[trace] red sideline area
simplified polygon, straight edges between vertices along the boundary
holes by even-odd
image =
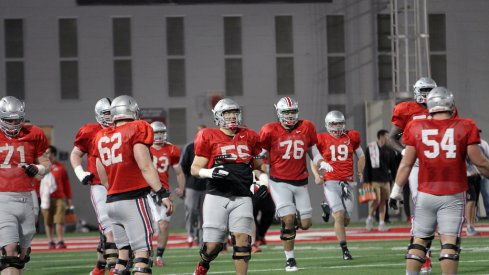
[[[35,252],[43,252],[84,251],[95,251],[99,241],[98,237],[93,236],[89,237],[71,237],[64,239],[68,249],[48,249],[48,240],[44,238],[35,238],[32,243],[31,249]],[[347,232],[348,240],[355,241],[367,240],[365,241],[382,240],[409,239],[410,227],[394,227],[387,231],[382,232],[375,229],[369,232],[364,228],[356,227],[358,228],[347,228]],[[336,242],[337,240],[332,228],[324,229],[313,229],[305,231],[299,230],[295,241],[301,243],[324,242]],[[168,247],[187,247],[187,236],[182,232],[177,234],[171,234],[168,241]],[[272,230],[267,233],[266,240],[268,244],[280,244],[279,230]],[[481,234],[476,237],[489,237],[489,225],[476,226],[476,230]],[[156,237],[153,241],[153,245],[156,246]],[[468,237],[463,230],[463,236]]]

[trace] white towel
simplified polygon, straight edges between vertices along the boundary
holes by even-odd
[[[55,179],[51,172],[47,174],[41,179],[40,186],[40,191],[41,205],[40,205],[42,209],[49,209],[50,207],[50,195],[54,192],[56,191],[57,187]]]
[[[378,142],[372,142],[368,144],[370,159],[372,168],[379,168],[380,166],[380,156],[379,147],[377,143]]]

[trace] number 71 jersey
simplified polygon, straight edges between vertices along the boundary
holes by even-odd
[[[349,130],[339,137],[336,137],[326,132],[318,134],[318,148],[323,156],[324,160],[330,164],[333,168],[332,172],[325,173],[324,180],[341,180],[350,182],[354,180],[353,175],[353,155],[355,151],[360,145],[361,140],[359,131],[354,130]]]
[[[270,164],[270,177],[276,179],[293,181],[307,179],[308,175],[306,159],[306,154],[309,148],[317,143],[317,136],[314,124],[307,120],[300,120],[292,130],[287,130],[278,122],[269,123],[263,126],[260,131],[260,142],[263,148],[269,152]]]
[[[421,192],[438,195],[454,194],[466,191],[468,187],[466,173],[466,166],[467,146],[480,143],[480,138],[477,126],[472,120],[464,118],[450,118],[452,119],[440,120],[427,119],[415,120],[407,124],[403,137],[403,143],[415,147],[420,164],[420,168],[418,176],[418,190]]]

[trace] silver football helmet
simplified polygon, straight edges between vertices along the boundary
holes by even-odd
[[[229,98],[224,98],[217,103],[212,110],[214,116],[214,120],[215,124],[221,128],[232,129],[236,129],[241,125],[242,121],[242,114],[241,107],[233,100]],[[225,118],[224,113],[232,110],[237,111],[234,117],[230,116]]]
[[[435,88],[431,90],[427,97],[427,107],[430,114],[441,112],[450,111],[448,112],[453,112],[455,104],[454,103],[454,98],[452,93],[446,88],[441,86]]]
[[[13,137],[17,135],[20,131],[23,125],[25,116],[25,103],[12,96],[4,96],[0,101],[0,129],[4,132],[7,137]]]
[[[111,99],[106,97],[97,101],[95,105],[94,111],[95,113],[95,117],[98,123],[105,128],[106,128],[112,125],[110,111],[111,103]]]
[[[338,137],[344,134],[346,130],[345,131],[346,124],[344,115],[339,111],[333,110],[335,111],[331,111],[326,115],[325,120],[325,126],[327,130],[329,133]]]
[[[154,143],[157,144],[162,144],[166,143],[167,139],[167,128],[165,124],[163,122],[159,121],[155,121],[151,123],[151,127],[153,128],[154,136]]]
[[[279,119],[280,123],[286,127],[291,128],[295,126],[299,119],[299,114],[298,103],[296,100],[289,97],[283,97],[274,105],[276,109],[278,119]]]
[[[140,111],[137,103],[133,97],[125,95],[122,95],[115,98],[112,102],[110,107],[111,119],[114,123],[119,120],[129,119],[130,120],[139,120]]]
[[[426,104],[426,98],[428,94],[433,88],[437,87],[437,86],[436,82],[432,79],[428,77],[422,77],[413,85],[414,91],[414,98],[416,102],[422,104]]]

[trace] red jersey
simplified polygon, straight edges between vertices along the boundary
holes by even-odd
[[[404,130],[407,124],[411,121],[417,119],[424,119],[429,117],[429,112],[427,108],[423,105],[413,101],[409,101],[405,102],[402,102],[396,105],[394,108],[391,120],[392,124],[398,127],[399,129]],[[458,111],[456,107],[454,110],[453,117],[458,117]]]
[[[7,137],[1,130],[0,133],[0,192],[26,192],[34,190],[33,179],[27,176],[22,166],[35,163],[36,159],[44,154],[49,145],[46,137],[43,131],[39,127],[32,125],[24,125],[18,135],[12,138]]]
[[[269,123],[263,126],[260,131],[260,143],[262,147],[269,152],[270,164],[270,177],[285,180],[303,180],[308,178],[306,155],[309,148],[317,143],[317,135],[315,127],[312,122],[305,120],[300,120],[292,130],[287,130],[278,122]]]
[[[403,139],[403,143],[415,147],[417,151],[417,156],[419,160],[418,191],[436,195],[444,195],[465,192],[468,188],[466,173],[466,167],[467,145],[480,143],[480,138],[477,126],[472,120],[463,118],[451,118],[446,120],[441,120],[425,119],[413,121],[407,125]]]
[[[86,124],[81,127],[78,132],[75,139],[74,144],[77,148],[79,148],[82,152],[87,154],[87,168],[86,170],[94,175],[93,180],[88,184],[100,184],[100,179],[96,167],[96,156],[92,154],[91,146],[93,145],[94,138],[98,131],[104,128],[100,124],[96,123]]]
[[[325,161],[329,163],[333,167],[333,171],[324,174],[324,180],[338,180],[350,182],[354,180],[353,175],[354,166],[353,165],[353,155],[356,149],[360,146],[361,140],[360,133],[355,130],[347,130],[342,136],[338,137],[332,135],[326,132],[318,134],[318,144],[317,146]]]
[[[195,155],[207,158],[209,160],[207,168],[213,167],[214,163],[214,158],[217,156],[229,155],[228,159],[233,159],[233,163],[252,163],[253,157],[257,155],[261,152],[261,148],[259,145],[259,138],[256,132],[247,128],[239,128],[234,137],[228,136],[219,129],[215,128],[204,128],[197,133],[194,143]]]
[[[169,143],[165,143],[162,147],[158,149],[153,145],[150,149],[153,159],[153,163],[156,168],[158,172],[160,181],[164,188],[168,191],[170,190],[169,185],[168,176],[169,178],[169,167],[178,164],[180,160],[180,153],[181,151],[179,146]]]
[[[56,188],[55,192],[51,193],[50,197],[53,198],[64,198],[71,199],[72,197],[72,191],[67,172],[64,166],[60,163],[56,161],[51,164],[51,172],[56,182],[56,184],[57,188]]]
[[[136,190],[149,187],[145,180],[134,157],[133,149],[134,145],[140,143],[150,147],[153,142],[153,131],[150,125],[146,121],[136,120],[117,127],[106,128],[99,131],[96,136],[93,154],[98,157],[103,165],[108,178],[108,195],[112,195]]]

